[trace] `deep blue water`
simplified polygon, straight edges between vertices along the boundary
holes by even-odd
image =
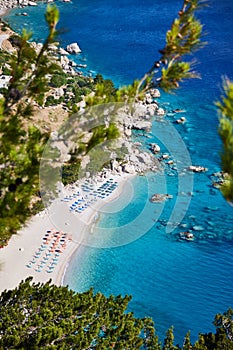
[[[226,75],[233,80],[233,47],[232,43],[233,23],[233,0],[212,0],[209,7],[203,10],[198,14],[205,26],[207,46],[194,55],[197,60],[196,69],[201,73],[202,79],[197,79],[184,83],[175,96],[163,94],[160,100],[163,107],[169,112],[167,118],[170,123],[168,128],[155,121],[150,138],[134,134],[135,140],[141,141],[146,148],[149,143],[155,141],[159,143],[164,151],[169,152],[177,164],[179,176],[176,171],[165,168],[162,174],[135,178],[125,189],[125,196],[119,203],[119,209],[115,214],[111,213],[117,206],[117,202],[106,208],[93,235],[93,246],[104,245],[103,241],[98,237],[105,237],[106,249],[90,247],[82,250],[81,258],[77,255],[68,268],[64,282],[77,291],[83,291],[91,286],[106,294],[133,294],[133,299],[129,307],[138,316],[151,315],[155,322],[157,332],[162,338],[166,329],[173,324],[175,328],[176,341],[181,343],[185,333],[190,329],[193,341],[197,338],[199,332],[213,330],[212,322],[215,314],[226,310],[229,306],[233,306],[233,282],[232,278],[233,260],[233,209],[224,200],[219,192],[211,187],[210,175],[220,169],[219,154],[222,146],[217,134],[218,118],[214,104],[221,94],[221,78]],[[162,2],[153,0],[118,0],[101,1],[73,0],[73,4],[60,4],[61,14],[60,28],[66,29],[61,37],[62,46],[77,40],[83,52],[77,60],[85,60],[88,66],[87,73],[99,72],[111,79],[118,85],[127,84],[140,77],[158,57],[156,52],[164,46],[165,33],[181,5],[182,1],[176,0],[166,0]],[[178,197],[180,208],[185,215],[182,221],[187,227],[202,226],[204,230],[195,232],[196,238],[194,242],[180,242],[177,238],[180,227],[168,234],[167,224]],[[41,5],[39,9],[30,8],[28,17],[15,16],[13,10],[8,20],[16,30],[25,25],[32,29],[37,40],[42,40],[44,35],[43,16],[45,5]],[[180,151],[188,150],[192,163],[208,167],[208,173],[196,174],[186,182],[180,174],[179,165],[182,159]],[[149,203],[148,199],[152,193],[165,191],[175,196],[163,205]],[[184,109],[187,122],[183,125],[174,125],[175,117],[170,112],[177,108]],[[193,193],[193,197],[181,196],[180,192],[190,189]],[[184,144],[177,146],[176,141],[184,140]],[[178,133],[172,132],[175,127]],[[130,240],[130,244],[123,244]]]

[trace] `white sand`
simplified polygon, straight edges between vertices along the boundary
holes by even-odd
[[[119,196],[120,196],[127,179],[133,175],[120,176],[113,179],[118,182],[118,186],[109,197],[103,199],[99,199],[95,204],[90,206],[83,213],[71,213],[69,207],[72,202],[65,202],[60,199],[56,199],[44,214],[33,217],[23,229],[16,235],[11,238],[8,245],[0,250],[0,292],[6,289],[10,289],[14,288],[23,280],[29,276],[33,276],[34,282],[46,282],[51,278],[53,283],[60,285],[64,276],[64,272],[69,261],[80,245],[85,235],[89,234],[93,228],[96,216],[100,207]],[[58,258],[58,262],[51,274],[47,272],[49,261],[52,262],[52,256],[49,256],[49,260],[38,273],[38,261],[43,259],[50,249],[46,247],[42,253],[40,258],[33,257],[43,242],[46,231],[51,229],[68,233],[72,237],[71,241],[67,240],[67,246]],[[33,259],[37,263],[29,264]],[[25,265],[31,265],[30,268]]]

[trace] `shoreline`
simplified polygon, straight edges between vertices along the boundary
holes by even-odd
[[[115,198],[114,192],[105,200],[99,201],[89,208],[83,213],[76,213],[77,217],[70,215],[69,207],[58,199],[53,202],[49,208],[44,211],[44,216],[39,215],[30,219],[24,228],[11,238],[7,246],[0,250],[0,290],[15,288],[22,279],[32,276],[35,282],[47,282],[51,277],[53,283],[59,285],[63,283],[65,274],[70,262],[81,246],[86,246],[83,243],[85,235],[87,238],[87,245],[91,243],[92,237],[91,236],[94,227],[93,218],[103,206]],[[121,189],[128,178],[149,171],[157,171],[159,167],[153,155],[147,152],[138,151],[138,145],[134,144],[131,140],[132,129],[147,130],[151,128],[151,122],[142,118],[141,115],[147,115],[151,117],[155,113],[163,116],[164,112],[153,99],[161,95],[155,90],[146,97],[146,101],[140,103],[137,112],[133,116],[123,113],[122,119],[120,127],[123,137],[120,141],[123,146],[127,148],[130,155],[127,160],[127,164],[122,165],[115,160],[112,165],[113,172],[108,174],[109,177],[117,178],[119,197],[122,192]],[[45,261],[47,257],[43,250],[38,252],[38,249],[43,249],[43,240],[48,229],[57,232],[72,234],[72,240],[68,242],[66,250],[58,257],[54,256],[58,261],[54,269],[53,273],[47,273],[42,264],[49,268],[48,264]],[[35,253],[40,253],[43,259],[38,259]],[[35,269],[33,264],[39,261],[37,268]],[[54,262],[50,260],[51,266]],[[102,178],[99,181],[107,180]],[[50,253],[47,249],[45,253]]]
[[[118,179],[118,184],[117,193],[113,193],[107,201],[98,203],[98,206],[89,215],[90,229],[89,226],[84,226],[83,231],[84,235],[91,234],[92,234],[96,224],[98,223],[99,219],[98,211],[99,212],[106,205],[107,205],[122,195],[124,188],[127,184],[127,180],[132,178],[137,175],[132,176],[132,175],[127,174],[129,175],[123,174],[125,175],[120,175]],[[55,278],[55,284],[58,285],[64,285],[64,280],[67,270],[68,269],[70,264],[75,257],[81,249],[85,249],[87,245],[81,243],[71,251],[64,262],[60,267],[60,271],[59,272]]]
[[[0,292],[15,288],[23,280],[32,275],[34,283],[46,283],[50,278],[53,284],[59,285],[63,285],[66,272],[69,265],[72,260],[82,247],[85,248],[85,244],[82,244],[85,236],[91,234],[90,230],[96,223],[95,216],[105,205],[111,202],[120,196],[128,179],[132,178],[132,175],[123,175],[113,176],[115,181],[117,181],[118,185],[115,191],[113,191],[109,197],[103,200],[98,200],[94,205],[87,208],[83,213],[71,214],[67,203],[58,198],[52,203],[50,207],[43,212],[38,214],[29,220],[25,227],[10,239],[8,245],[0,250]],[[67,240],[67,246],[57,259],[58,261],[53,271],[48,273],[48,265],[39,271],[37,265],[42,262],[42,258],[35,258],[42,245],[47,230],[57,232],[66,232],[71,238]],[[44,257],[50,253],[46,246],[46,251],[41,253]],[[33,259],[38,259],[38,263],[32,264]],[[64,192],[67,193],[67,188]]]

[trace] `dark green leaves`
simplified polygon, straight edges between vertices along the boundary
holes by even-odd
[[[4,245],[13,233],[17,232],[30,215],[31,201],[38,191],[39,185],[39,166],[44,146],[47,142],[48,134],[42,134],[40,129],[31,123],[30,119],[33,113],[33,101],[43,102],[43,97],[48,88],[48,74],[52,74],[60,70],[53,56],[50,55],[49,49],[49,45],[55,38],[55,28],[58,18],[58,10],[53,6],[49,6],[46,13],[47,20],[50,30],[49,35],[42,47],[38,51],[27,42],[31,38],[31,34],[24,29],[21,36],[14,35],[11,39],[12,44],[15,49],[14,53],[10,57],[2,51],[1,55],[0,63],[4,65],[5,57],[10,67],[11,79],[8,88],[3,91],[4,98],[0,100],[0,164],[1,168],[0,181],[0,210],[1,214],[0,223],[0,244]]]
[[[32,284],[31,277],[24,282],[21,282],[17,289],[10,291],[4,291],[0,298],[0,347],[6,349],[10,348],[35,349],[49,348],[58,349],[86,349],[90,348],[95,349],[111,349],[114,343],[115,348],[139,349],[143,345],[144,341],[141,335],[143,330],[146,335],[146,340],[150,335],[150,343],[154,337],[153,322],[149,319],[136,319],[133,314],[126,311],[130,297],[128,296],[123,297],[120,295],[106,297],[100,293],[94,294],[92,289],[84,293],[77,294],[65,287],[57,287],[49,283],[43,284]],[[144,349],[152,349],[149,346]],[[146,331],[150,324],[151,328]]]
[[[225,94],[221,97],[221,101],[217,102],[216,105],[217,105],[220,117],[219,130],[219,134],[221,138],[223,145],[223,149],[221,155],[222,164],[222,168],[225,173],[225,177],[223,185],[221,187],[222,192],[227,201],[232,202],[233,200],[233,82],[228,80],[224,80],[224,92]]]

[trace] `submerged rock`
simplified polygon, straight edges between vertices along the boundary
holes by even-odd
[[[155,194],[150,198],[150,202],[154,203],[158,202],[157,203],[165,201],[165,200],[173,198],[173,196],[169,194]]]
[[[202,231],[205,229],[201,226],[195,225],[194,227],[193,225],[193,230],[196,231]]]

